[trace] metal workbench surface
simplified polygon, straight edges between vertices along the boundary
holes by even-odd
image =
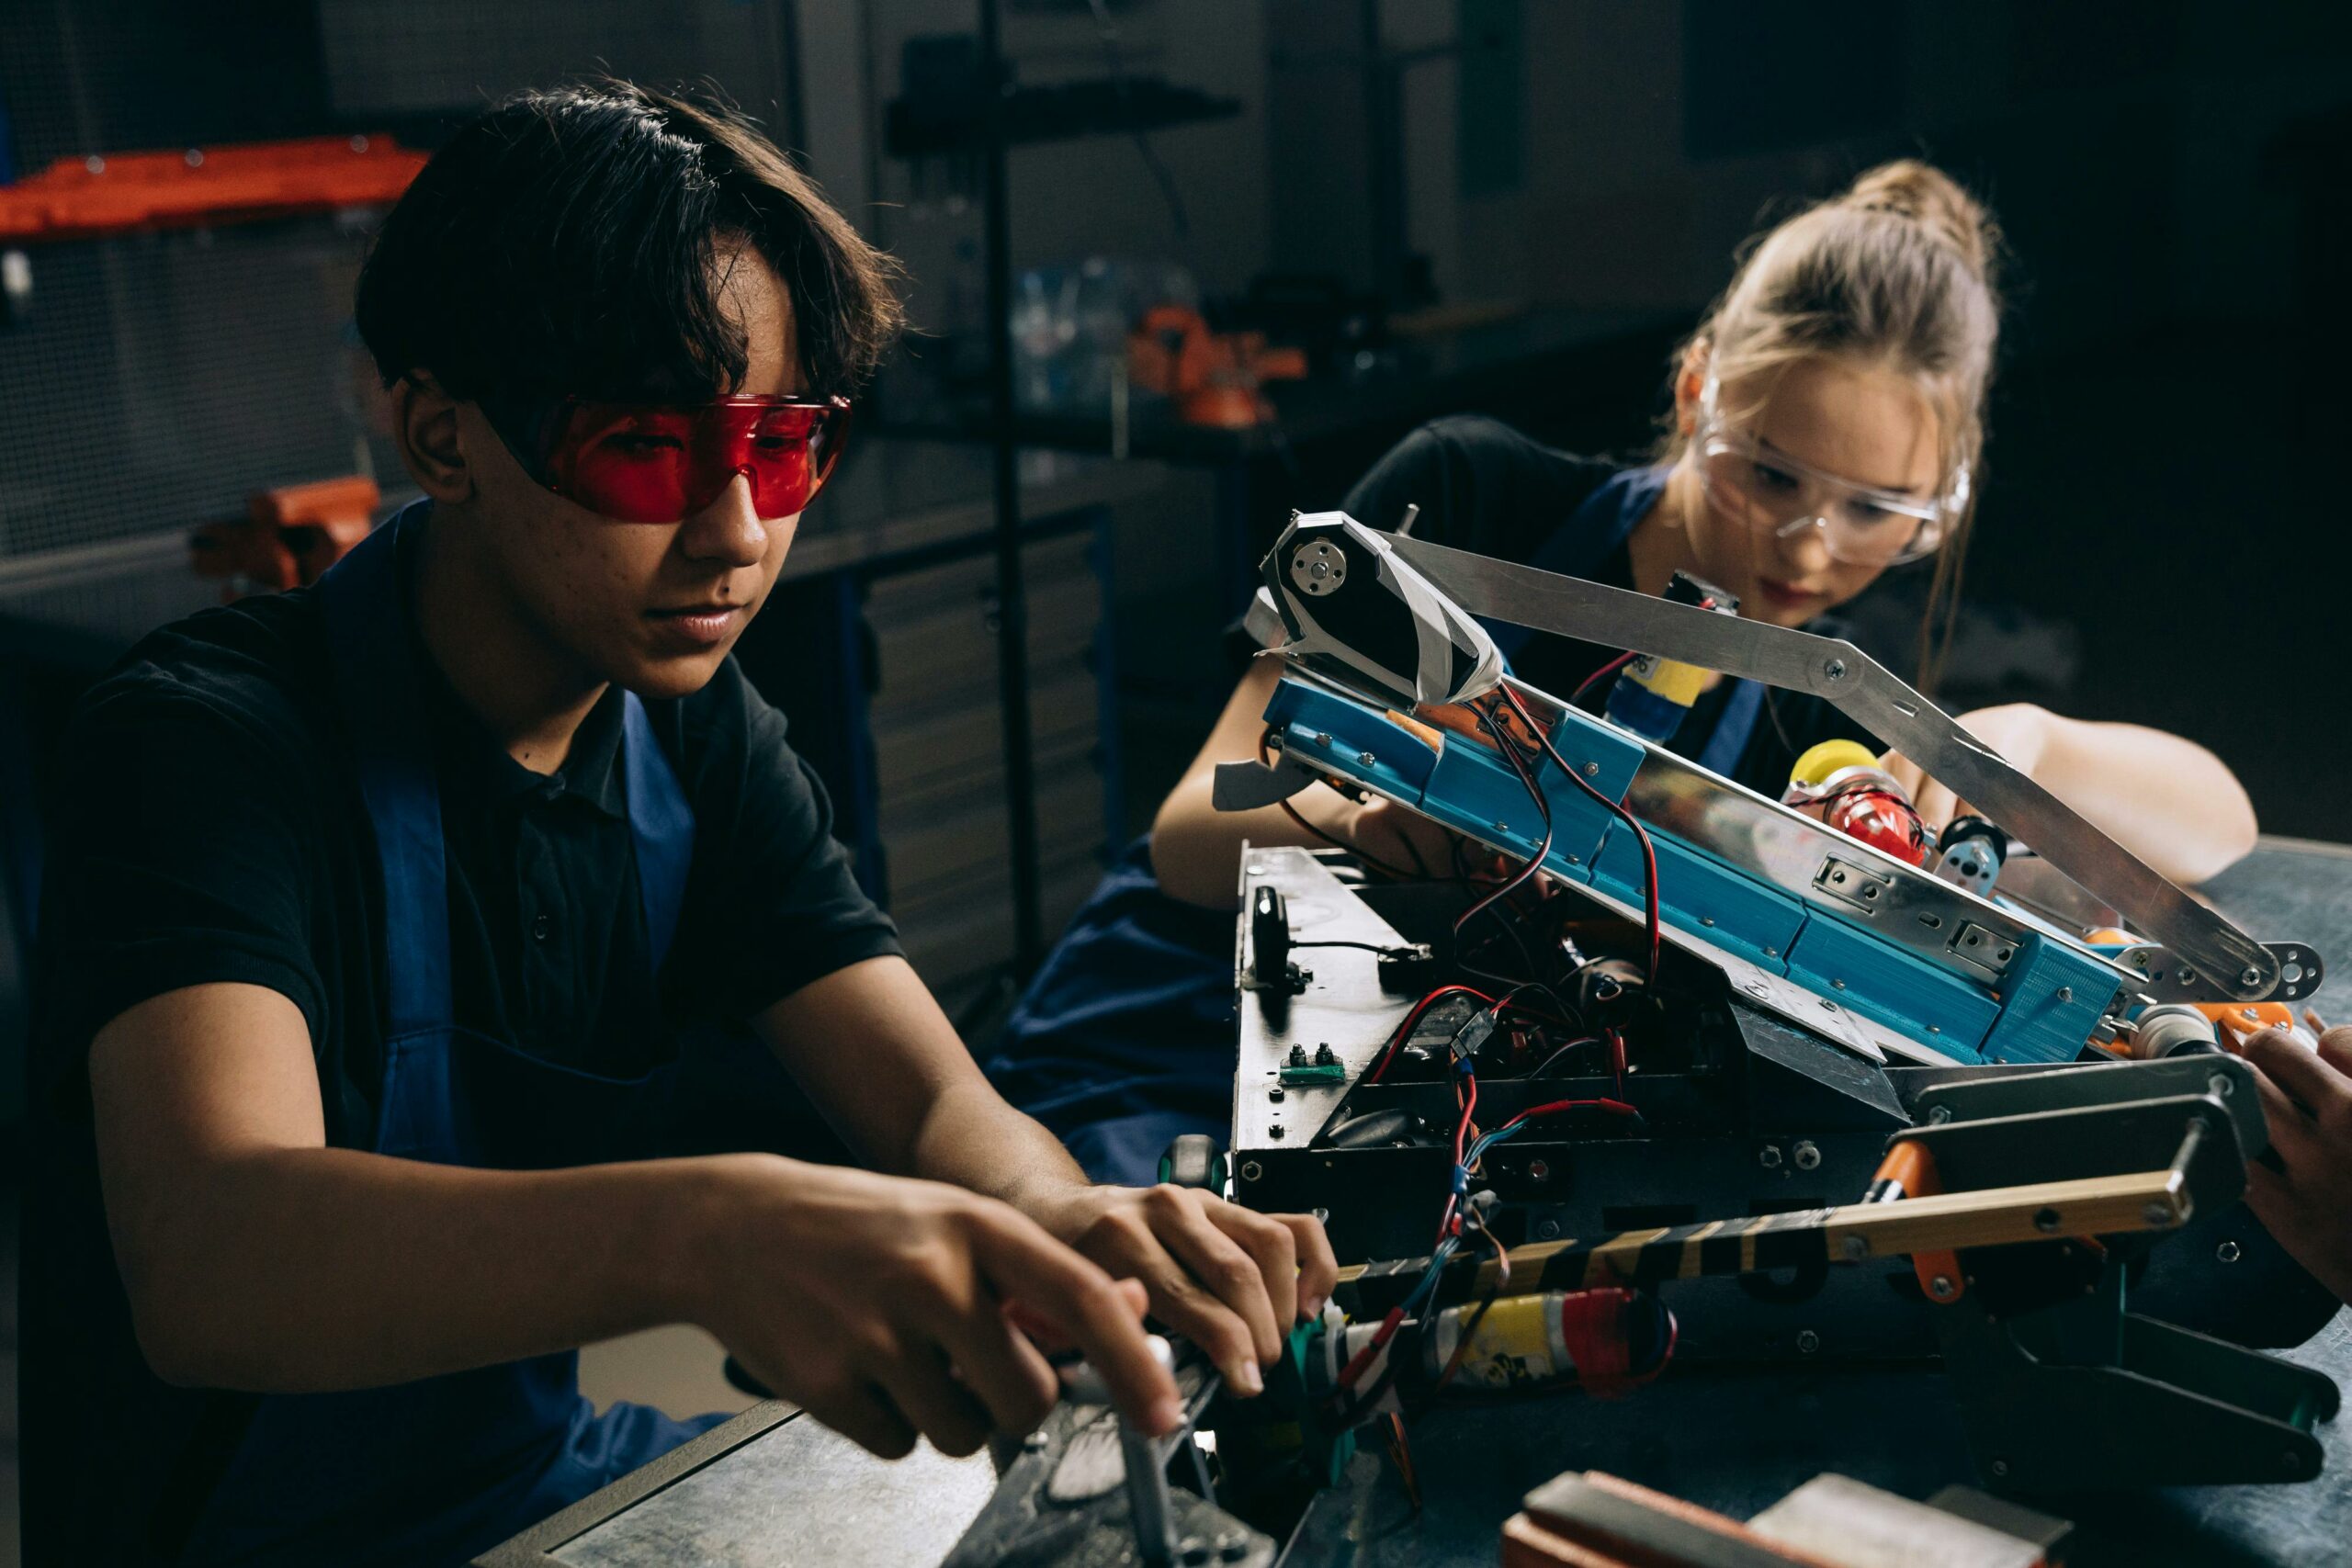
[[[1345,1485],[1321,1496],[1291,1542],[1284,1567],[1492,1564],[1502,1524],[1528,1491],[1566,1469],[1600,1469],[1745,1518],[1819,1472],[1838,1472],[1916,1498],[1973,1477],[1948,1384],[1937,1370],[1823,1369],[1735,1372],[1682,1370],[1620,1402],[1570,1393],[1440,1408],[1413,1422],[1413,1450],[1427,1503],[1412,1511],[1384,1455],[1360,1454]],[[504,1568],[646,1562],[773,1568],[881,1560],[937,1562],[985,1500],[985,1461],[881,1462],[769,1405],[735,1424],[577,1506],[488,1560]],[[2352,1561],[2352,1417],[2322,1428],[2327,1467],[2318,1481],[2297,1485],[2154,1489],[2043,1500],[2085,1528],[2069,1562],[2076,1565],[2313,1563]],[[2338,966],[2312,1004],[2326,1016],[2352,1020],[2352,850],[2274,839],[2209,889],[2256,937],[2305,940]],[[2342,1314],[2292,1358],[2352,1385],[2352,1318]],[[828,1521],[822,1530],[794,1524],[803,1509]],[[2129,1447],[2134,1434],[2117,1431],[2104,1440]]]

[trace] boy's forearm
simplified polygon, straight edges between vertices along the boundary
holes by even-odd
[[[146,1355],[160,1374],[175,1382],[258,1392],[315,1392],[383,1385],[553,1351],[691,1315],[710,1226],[729,1178],[728,1160],[677,1160],[530,1173],[470,1170],[337,1149],[304,1148],[243,1153],[191,1173],[167,1225],[143,1225],[144,1247],[116,1232]]]

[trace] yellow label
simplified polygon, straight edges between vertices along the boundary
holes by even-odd
[[[1627,670],[1627,678],[1668,702],[1681,707],[1691,706],[1702,694],[1709,672],[1702,667],[1667,660],[1645,655]]]

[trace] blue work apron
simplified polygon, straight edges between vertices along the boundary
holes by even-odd
[[[335,1393],[262,1396],[192,1530],[184,1562],[389,1564],[459,1562],[717,1424],[722,1415],[681,1423],[648,1407],[619,1403],[598,1417],[576,1387],[576,1352],[566,1351],[389,1387]],[[353,727],[360,783],[382,871],[390,1008],[374,1153],[490,1169],[547,1168],[644,1156],[662,1150],[680,1073],[673,1063],[637,1079],[610,1079],[548,1062],[453,1023],[447,874],[432,749],[400,575],[400,536],[424,524],[420,506],[401,513],[327,573],[321,590],[339,697]],[[691,809],[635,695],[624,693],[623,761],[631,832],[652,960],[657,969],[675,931],[695,835]]]
[[[1230,1135],[1235,1052],[1235,913],[1183,904],[1162,892],[1151,866],[1148,836],[1129,846],[1071,922],[1009,1018],[987,1071],[1006,1099],[1052,1129],[1095,1180],[1132,1185],[1153,1183],[1161,1154],[1179,1134],[1202,1132],[1223,1141]],[[1578,577],[1595,570],[1623,542],[1663,489],[1667,469],[1626,469],[1599,487],[1545,542],[1528,564]],[[1762,708],[1762,687],[1736,681],[1697,761],[1722,774],[1736,771]],[[1522,626],[1494,625],[1488,628],[1507,660],[1533,636]]]

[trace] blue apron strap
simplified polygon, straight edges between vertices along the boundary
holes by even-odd
[[[1664,489],[1668,468],[1644,468],[1624,470],[1601,484],[1549,536],[1525,564],[1545,571],[1581,578],[1589,576],[1614,549],[1623,545]],[[1522,626],[1482,621],[1507,661],[1515,657],[1535,634]]]
[[[1701,767],[1725,777],[1734,776],[1750,741],[1766,696],[1765,687],[1755,682],[1738,678],[1725,701],[1711,736],[1696,760]]]
[[[623,754],[628,804],[652,968],[658,973],[669,951],[680,917],[695,841],[695,824],[690,805],[670,761],[658,744],[643,704],[634,693],[624,693]]]
[[[453,1022],[446,873],[437,784],[400,578],[400,538],[403,530],[422,528],[429,513],[429,502],[419,502],[402,510],[335,564],[321,580],[320,592],[330,655],[356,751],[358,781],[373,829],[384,888],[390,1035],[397,1036]]]

